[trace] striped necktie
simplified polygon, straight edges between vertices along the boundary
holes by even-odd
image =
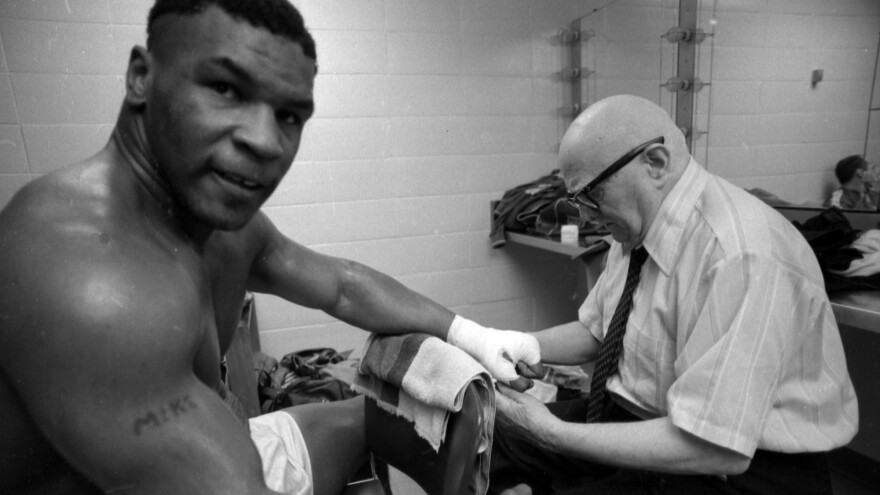
[[[642,267],[648,256],[647,252],[643,246],[631,251],[627,275],[620,300],[611,320],[608,331],[600,349],[591,380],[589,400],[586,422],[597,422],[601,421],[608,399],[606,391],[606,380],[617,372],[620,355],[627,322],[632,306],[632,296],[639,282]]]

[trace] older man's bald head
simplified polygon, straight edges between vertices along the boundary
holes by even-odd
[[[574,183],[568,184],[571,189],[580,188],[590,179],[621,156],[638,145],[662,135],[673,159],[671,164],[676,171],[684,168],[688,162],[689,154],[684,136],[666,111],[647,99],[630,95],[615,95],[601,100],[591,105],[575,119],[565,134],[560,147],[560,167],[565,177],[575,177]]]

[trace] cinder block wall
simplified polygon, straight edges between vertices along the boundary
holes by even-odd
[[[621,21],[620,34],[646,11],[661,5],[666,20],[673,0],[296,0],[317,40],[321,71],[316,81],[317,113],[306,129],[303,147],[287,178],[265,208],[287,235],[320,251],[362,261],[470,317],[497,327],[535,329],[575,318],[577,262],[512,246],[493,251],[488,245],[489,203],[506,189],[542,175],[556,166],[556,149],[568,119],[557,110],[568,101],[568,89],[558,76],[567,56],[554,35],[573,20],[613,3],[603,22]],[[696,142],[710,169],[746,187],[764,187],[792,201],[821,196],[833,180],[829,172],[837,158],[861,151],[880,20],[880,3],[873,0],[702,1],[700,20],[706,30],[714,32],[711,63],[701,59],[700,77],[712,84],[698,96],[698,125],[710,133]],[[142,43],[150,0],[6,0],[0,3],[0,206],[28,180],[95,152],[107,141],[123,95],[122,77],[131,44]],[[263,346],[271,355],[311,346],[359,347],[365,335],[324,315],[261,295],[257,303]],[[824,69],[824,80],[814,89],[809,82],[812,69]]]
[[[697,46],[696,75],[706,84],[695,96],[694,157],[710,170],[745,188],[761,187],[793,203],[820,203],[836,185],[832,167],[841,157],[864,152],[874,68],[880,34],[880,2],[873,0],[796,0],[783,2],[770,0],[700,0],[697,25],[710,36]],[[671,113],[675,110],[675,94],[660,86],[676,73],[676,46],[659,37],[678,23],[678,1],[620,1],[588,14],[581,25],[592,34],[582,50],[582,64],[592,72],[583,83],[585,103],[619,92],[635,93],[658,102]],[[867,158],[880,161],[880,111],[874,112]],[[814,86],[810,82],[813,70],[822,70],[822,80]],[[875,107],[880,107],[880,87],[875,92]]]
[[[306,128],[303,145],[291,171],[265,209],[284,233],[316,250],[365,262],[465,315],[489,325],[528,330],[574,319],[576,261],[519,248],[491,249],[488,242],[489,202],[510,187],[536,178],[555,168],[557,145],[568,119],[558,112],[565,94],[559,76],[564,54],[554,37],[559,29],[601,2],[508,0],[296,0],[318,44],[320,71],[316,81],[317,114]],[[4,0],[0,10],[0,206],[28,180],[95,152],[106,143],[123,95],[123,75],[131,44],[143,44],[150,0]],[[303,309],[272,297],[261,296],[256,300],[263,348],[272,355],[312,346],[358,348],[366,335],[315,311]]]
[[[880,2],[873,0],[836,0],[748,1],[702,2],[701,25],[715,36],[703,44],[714,45],[711,67],[703,67],[711,73],[711,84],[701,95],[702,128],[710,133],[702,139],[701,146],[708,146],[708,169],[746,188],[762,187],[793,203],[820,202],[838,185],[833,173],[834,164],[842,157],[864,152],[870,95],[880,32]],[[823,80],[814,86],[810,82],[813,70],[823,70]],[[873,128],[878,127],[878,115],[874,115]],[[704,65],[710,62],[705,57],[700,60]]]

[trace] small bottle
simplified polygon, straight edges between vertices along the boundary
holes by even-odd
[[[561,243],[571,245],[578,245],[578,241],[579,229],[577,225],[568,224],[561,227]]]

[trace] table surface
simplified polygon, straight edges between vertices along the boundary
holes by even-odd
[[[845,325],[870,331],[880,334],[880,291],[853,291],[834,295],[830,297],[835,316],[839,325]]]
[[[855,291],[836,294],[830,296],[832,307],[838,324],[880,333],[880,291]],[[588,257],[595,253],[604,252],[605,246],[600,241],[602,237],[589,237],[585,239],[587,245],[567,245],[553,239],[520,233],[506,232],[506,237],[509,242],[532,247],[569,256],[573,259]]]
[[[576,245],[564,244],[557,240],[549,238],[522,233],[510,232],[506,232],[505,236],[508,242],[532,247],[561,254],[567,255],[574,259],[595,253],[604,251],[608,245],[601,242],[604,237],[598,236],[588,236],[580,238],[580,244]]]

